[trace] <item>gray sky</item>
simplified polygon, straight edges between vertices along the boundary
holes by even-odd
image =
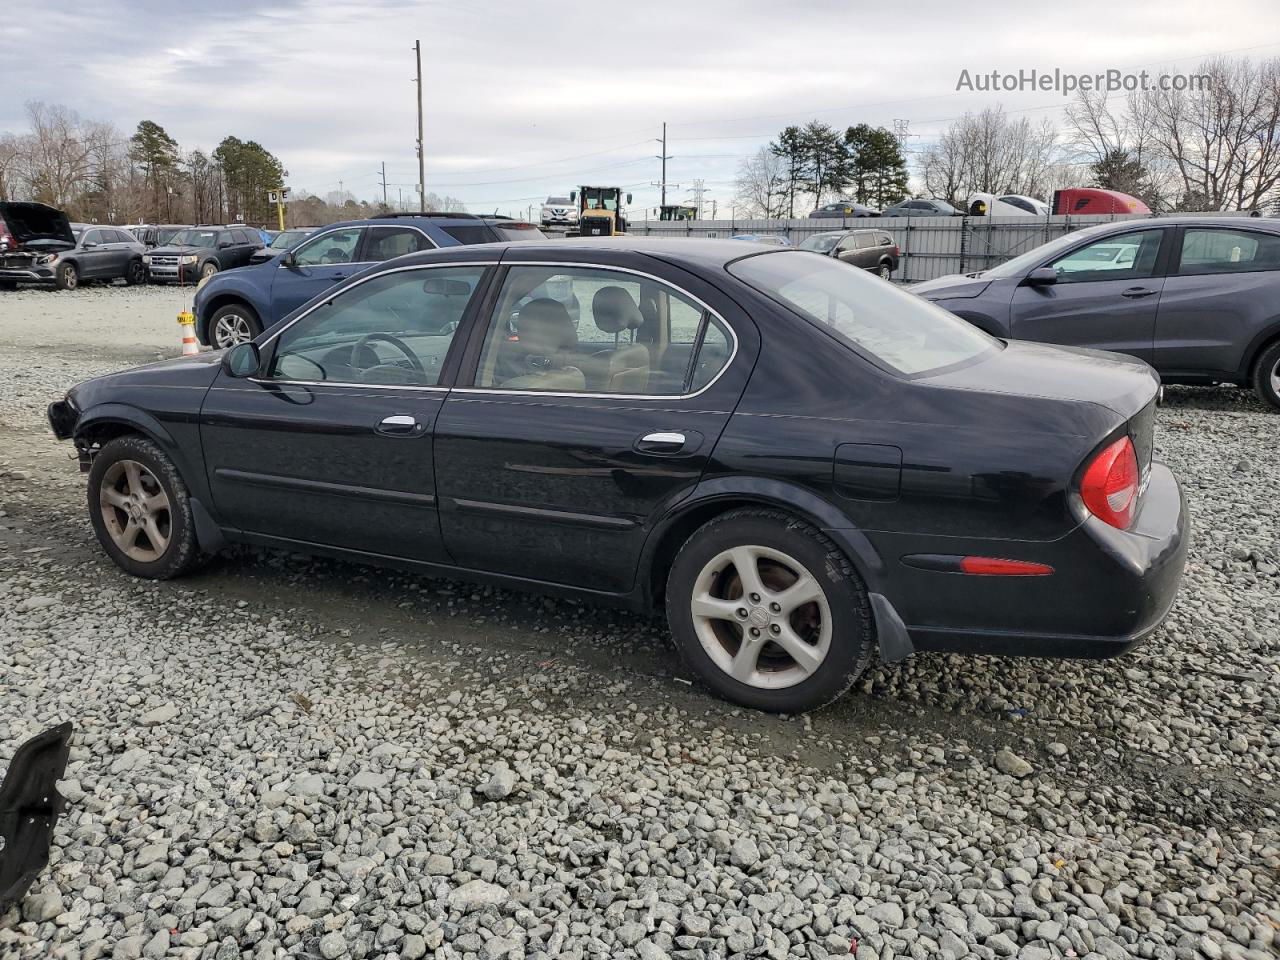
[[[472,210],[517,211],[583,183],[626,185],[640,207],[657,203],[658,137],[668,121],[670,200],[684,199],[698,176],[726,212],[737,163],[788,124],[818,118],[837,127],[908,119],[916,151],[961,113],[999,103],[1016,115],[1057,117],[1067,99],[1057,92],[956,92],[959,71],[1025,70],[1188,72],[1206,55],[1225,53],[1262,57],[1280,55],[1280,3],[1270,0],[1164,0],[1158,3],[1081,0],[1048,6],[1001,0],[921,0],[889,7],[850,0],[695,0],[487,2],[416,0],[243,2],[96,0],[92,3],[45,4],[0,26],[0,130],[23,130],[22,103],[29,98],[63,103],[92,118],[111,120],[127,136],[142,118],[159,122],[186,148],[210,149],[226,134],[257,140],[283,160],[292,187],[322,194],[342,186],[363,200],[380,197],[379,164],[385,160],[391,200],[416,185],[413,40],[424,41],[427,190],[463,199]]]

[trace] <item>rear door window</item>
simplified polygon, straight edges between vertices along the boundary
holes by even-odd
[[[419,230],[411,227],[395,226],[375,226],[368,228],[362,261],[379,262],[412,253],[434,248],[434,244]]]
[[[1184,231],[1178,275],[1195,275],[1280,270],[1280,235],[1251,231],[1210,228],[1188,228]]]
[[[466,245],[493,242],[496,238],[492,230],[484,224],[477,224],[473,225],[458,225],[440,227],[444,232],[461,244]]]

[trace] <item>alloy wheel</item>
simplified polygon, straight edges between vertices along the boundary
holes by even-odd
[[[253,333],[246,317],[232,313],[220,316],[214,324],[213,336],[214,344],[217,348],[226,348],[253,339]]]
[[[798,560],[781,551],[758,545],[741,545],[722,552],[708,562],[697,577],[692,593],[691,608],[695,633],[706,654],[718,668],[738,682],[761,689],[781,689],[801,683],[819,670],[830,650],[832,628],[830,607],[821,584]]]
[[[212,276],[218,272],[218,267],[216,263],[212,262],[207,262],[202,268],[201,273],[202,277],[206,279]]]
[[[1280,357],[1278,357],[1272,368],[1270,375],[1270,384],[1273,395],[1280,396]]]
[[[156,476],[143,463],[126,459],[111,464],[104,473],[99,492],[99,506],[104,526],[115,545],[130,559],[148,564],[161,558],[168,548],[172,534],[172,508],[168,497]]]

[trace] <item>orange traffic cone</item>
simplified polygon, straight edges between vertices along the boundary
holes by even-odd
[[[195,333],[195,317],[190,311],[184,310],[177,315],[177,320],[182,329],[182,356],[199,354],[199,345]]]

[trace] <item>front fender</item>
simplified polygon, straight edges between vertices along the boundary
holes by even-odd
[[[196,319],[197,338],[203,343],[208,343],[208,325],[212,314],[223,306],[234,302],[246,304],[255,312],[265,326],[267,312],[266,293],[244,275],[237,276],[238,269],[251,270],[258,266],[239,268],[216,274],[194,297],[193,306]]]
[[[92,406],[82,412],[76,423],[73,435],[77,448],[84,449],[95,428],[109,426],[113,433],[120,432],[118,428],[124,427],[141,434],[154,441],[173,462],[192,496],[208,504],[212,502],[208,488],[202,454],[198,444],[180,444],[167,426],[154,416],[134,406],[117,402],[104,402]]]

